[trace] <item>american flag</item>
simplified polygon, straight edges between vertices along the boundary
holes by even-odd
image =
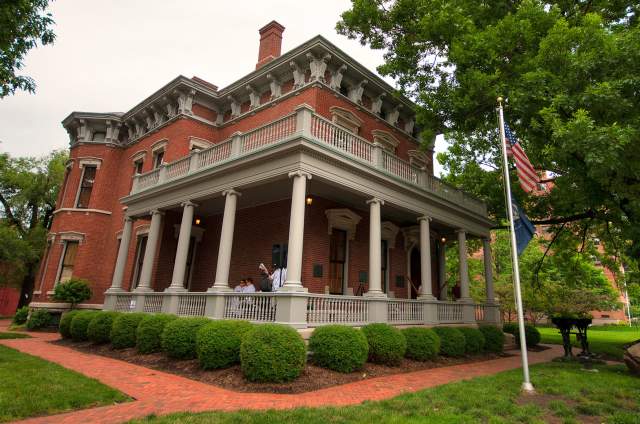
[[[538,189],[539,177],[517,139],[507,124],[505,122],[505,136],[507,143],[506,149],[508,155],[513,157],[515,162],[518,177],[520,185],[525,192],[530,193]]]

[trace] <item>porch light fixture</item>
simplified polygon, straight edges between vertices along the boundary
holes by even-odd
[[[311,196],[307,196],[306,199],[306,205],[311,206],[313,202],[313,198]]]
[[[446,242],[446,238],[444,237],[442,237],[441,240],[442,243],[445,243]]]
[[[195,225],[200,225],[201,223],[201,219],[199,218],[195,218]]]

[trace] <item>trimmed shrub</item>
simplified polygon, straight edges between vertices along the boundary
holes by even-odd
[[[84,341],[88,340],[87,330],[90,323],[96,313],[95,311],[80,311],[73,316],[71,323],[70,330],[71,338],[75,341]]]
[[[144,317],[138,326],[136,333],[136,346],[139,353],[146,354],[162,351],[161,336],[166,324],[173,320],[177,319],[177,315],[157,313],[159,314],[149,314]]]
[[[309,340],[309,350],[313,352],[313,362],[319,366],[340,372],[349,373],[362,368],[368,358],[369,347],[367,339],[362,331],[354,328],[342,325],[327,325],[315,329],[312,334]]]
[[[457,328],[464,334],[465,340],[465,354],[478,354],[484,351],[485,344],[485,340],[484,336],[482,332],[476,328],[466,327]]]
[[[12,321],[14,324],[21,325],[26,323],[29,315],[29,309],[26,305],[16,310],[15,314]]]
[[[209,323],[199,328],[196,338],[196,349],[197,355],[200,365],[203,369],[214,369],[227,367],[236,364],[240,362],[240,348],[243,337],[253,326],[248,321],[230,320],[222,320]]]
[[[538,329],[531,325],[526,324],[525,327],[525,340],[528,347],[533,347],[539,344],[541,340],[541,335]],[[519,348],[520,343],[519,338],[519,330],[517,330],[515,334],[515,341]]]
[[[87,329],[87,339],[95,343],[106,343],[110,342],[110,334],[113,322],[120,314],[119,312],[111,311],[101,311],[96,313],[90,322]]]
[[[166,324],[161,337],[162,350],[166,352],[168,356],[177,359],[192,359],[196,358],[196,340],[198,330],[203,326],[211,322],[209,318],[195,317],[190,318],[180,318],[173,320]]]
[[[370,362],[389,365],[398,365],[401,361],[405,354],[407,346],[406,340],[403,334],[397,329],[387,324],[381,323],[367,324],[362,329],[367,339],[369,346],[369,352],[368,357]]]
[[[505,333],[511,334],[515,336],[518,331],[518,324],[513,322],[508,322],[503,324],[502,331]]]
[[[503,331],[499,327],[490,325],[483,325],[478,328],[483,334],[485,338],[485,351],[495,353],[502,353],[504,348],[504,344],[505,338]]]
[[[432,329],[437,333],[440,338],[441,343],[440,352],[442,355],[450,357],[459,357],[464,355],[466,342],[464,334],[457,328],[449,327],[436,327]]]
[[[71,324],[75,315],[82,311],[75,310],[64,312],[61,318],[59,324],[59,332],[63,338],[68,339],[72,339],[71,330]]]
[[[53,300],[60,302],[70,303],[72,308],[77,304],[90,299],[92,294],[89,281],[78,278],[72,278],[67,281],[57,284],[54,289]]]
[[[246,334],[241,344],[240,355],[243,374],[248,380],[258,382],[283,382],[290,381],[298,377],[304,367],[306,359],[306,348],[303,340],[296,330],[288,326],[275,324],[264,324],[256,326]]]
[[[419,327],[414,327],[401,330],[405,337],[407,346],[405,356],[408,358],[420,361],[426,361],[435,359],[437,357],[440,350],[440,338],[432,329]]]
[[[52,322],[53,318],[51,314],[47,310],[43,309],[33,309],[26,323],[27,329],[31,330],[35,330],[44,328],[49,326]]]
[[[138,312],[139,313],[123,313],[114,319],[110,333],[110,339],[114,348],[119,349],[130,348],[136,346],[136,331],[140,323],[147,314]]]

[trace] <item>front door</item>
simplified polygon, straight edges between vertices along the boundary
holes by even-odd
[[[330,294],[344,294],[343,289],[344,285],[345,269],[347,246],[347,233],[343,230],[333,229],[330,238],[330,255],[329,278],[329,288]]]

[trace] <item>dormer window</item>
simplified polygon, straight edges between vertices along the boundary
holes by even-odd
[[[332,122],[337,125],[355,134],[358,134],[359,130],[362,125],[363,121],[354,114],[348,110],[340,107],[335,106],[330,108],[330,112],[332,115]]]

